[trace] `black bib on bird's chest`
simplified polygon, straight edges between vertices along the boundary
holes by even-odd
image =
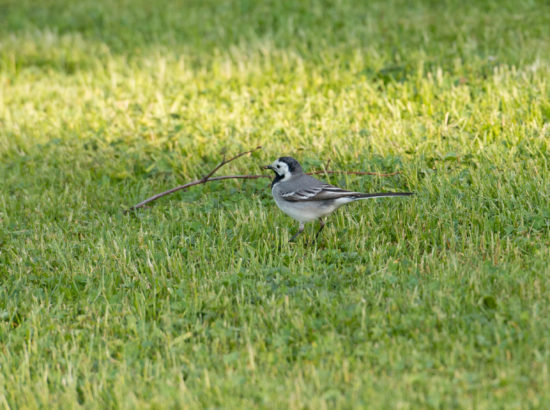
[[[281,180],[283,179],[283,176],[276,173],[275,172],[275,177],[272,182],[271,184],[271,188],[273,188],[273,186]]]

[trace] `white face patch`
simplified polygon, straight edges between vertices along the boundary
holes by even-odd
[[[290,179],[290,171],[288,165],[284,162],[282,162],[278,160],[277,160],[272,163],[273,170],[280,176],[284,178],[282,178],[283,181],[288,179],[289,177]]]

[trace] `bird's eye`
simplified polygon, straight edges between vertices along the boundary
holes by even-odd
[[[280,165],[275,166],[278,168],[280,168]]]

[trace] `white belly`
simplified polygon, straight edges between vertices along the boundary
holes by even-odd
[[[298,202],[291,202],[280,199],[274,194],[274,198],[277,205],[283,212],[300,222],[307,222],[316,220],[331,213],[345,203],[351,202],[351,200],[346,198],[344,201],[320,201]]]

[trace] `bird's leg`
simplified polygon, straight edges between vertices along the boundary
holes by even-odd
[[[321,232],[325,226],[325,222],[321,219],[319,219],[320,227],[316,234],[315,239],[316,241],[318,237]]]
[[[289,239],[289,242],[293,242],[296,237],[301,234],[304,230],[304,223],[300,222],[299,228],[298,232]]]

